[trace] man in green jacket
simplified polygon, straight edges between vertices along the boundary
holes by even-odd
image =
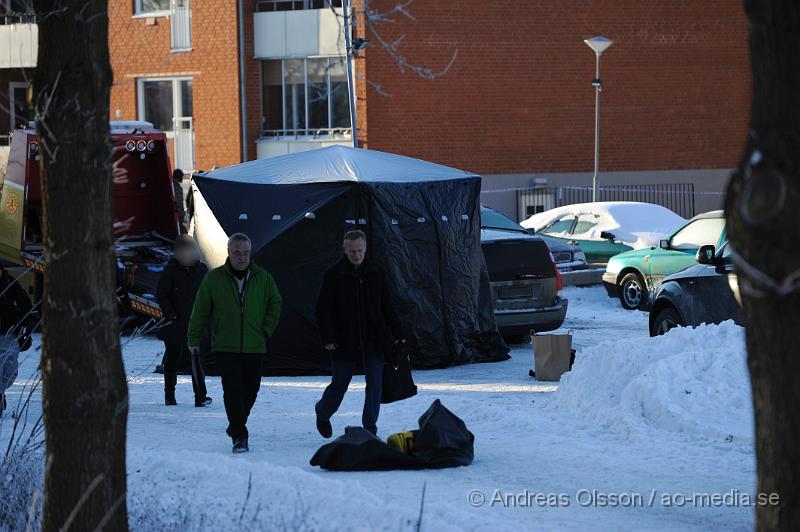
[[[198,351],[206,325],[210,325],[212,333],[212,350],[215,354],[222,381],[225,408],[229,424],[226,432],[233,439],[233,453],[247,452],[249,448],[246,423],[260,387],[263,357],[266,353],[266,342],[278,324],[282,301],[273,277],[266,271],[250,261],[251,245],[250,239],[242,233],[234,233],[228,241],[228,258],[225,264],[207,273],[197,294],[189,323],[187,342],[192,352]]]

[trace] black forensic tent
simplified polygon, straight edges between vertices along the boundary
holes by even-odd
[[[410,346],[412,363],[418,369],[506,359],[508,350],[499,333],[493,315],[488,277],[480,245],[480,176],[432,163],[377,151],[334,146],[248,162],[193,177],[194,234],[210,267],[224,263],[227,236],[237,231],[247,234],[253,242],[253,259],[272,273],[284,300],[280,324],[270,340],[265,374],[308,374],[329,372],[329,357],[323,353],[315,323],[314,312],[323,273],[341,258],[343,234],[350,229],[362,229],[368,235],[368,260],[374,260],[386,271]]]
[[[474,458],[474,436],[467,428],[463,421],[441,404],[437,398],[419,420],[419,429],[414,432],[414,442],[411,454],[405,454],[393,448],[362,427],[347,427],[344,435],[319,448],[310,461],[311,466],[319,466],[324,469],[344,471],[441,468],[465,466],[471,464]]]

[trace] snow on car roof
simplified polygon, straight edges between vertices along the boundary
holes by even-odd
[[[686,223],[685,219],[663,206],[640,202],[598,202],[569,205],[555,208],[532,216],[520,223],[523,227],[532,228],[538,232],[569,213],[576,216],[593,215],[597,224],[585,233],[572,235],[575,239],[590,240],[602,240],[599,233],[606,231],[613,233],[617,239],[636,249],[655,245],[664,236]]]

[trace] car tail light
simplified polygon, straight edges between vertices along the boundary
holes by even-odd
[[[145,151],[147,144],[144,140],[139,140],[136,145],[138,151]]]
[[[36,141],[31,141],[29,145],[31,154],[36,154],[38,151],[38,142]]]
[[[555,275],[557,292],[560,294],[563,289],[563,279],[555,263],[555,262],[550,261]]]
[[[155,141],[151,140],[147,142],[147,150],[149,151],[153,151],[155,147]]]
[[[136,142],[133,140],[127,140],[125,146],[127,151],[130,152],[134,151],[136,148]]]

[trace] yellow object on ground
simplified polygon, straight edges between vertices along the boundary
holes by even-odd
[[[387,443],[389,447],[405,454],[411,454],[413,450],[414,438],[414,433],[410,431],[391,434],[387,439]]]

